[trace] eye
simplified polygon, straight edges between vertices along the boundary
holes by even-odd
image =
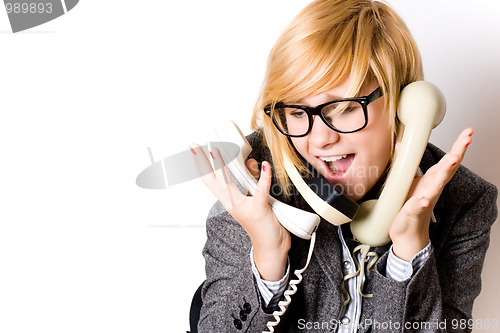
[[[362,110],[362,108],[360,104],[355,102],[343,102],[345,103],[340,103],[336,105],[335,110],[336,112],[339,116],[346,115]]]
[[[307,113],[303,110],[294,108],[286,108],[285,111],[286,115],[289,116],[296,118],[300,118],[307,117]]]
[[[351,105],[347,106],[343,111],[342,109],[342,113],[349,113],[354,111],[359,107],[357,107],[354,105]]]

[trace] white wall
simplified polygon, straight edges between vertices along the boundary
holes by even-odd
[[[25,33],[10,34],[6,14],[0,10],[0,157],[0,197],[0,296],[0,332],[32,332],[44,330],[55,332],[179,332],[187,329],[190,300],[195,289],[204,278],[202,248],[205,238],[203,226],[205,217],[214,199],[198,180],[163,191],[148,191],[136,187],[134,177],[150,163],[146,147],[150,146],[157,159],[185,150],[190,142],[203,142],[207,126],[221,119],[233,118],[247,133],[249,116],[263,76],[267,55],[276,37],[288,22],[309,1],[285,0],[241,2],[229,1],[82,1],[67,15]],[[482,0],[471,1],[392,0],[413,32],[422,51],[427,79],[441,87],[448,100],[448,114],[431,140],[447,150],[462,128],[473,126],[476,132],[464,164],[498,186],[500,177],[497,173],[500,116],[496,112],[496,99],[500,92],[500,43],[499,2]],[[495,226],[483,275],[484,289],[475,306],[475,317],[485,319],[500,319],[499,310],[494,304],[500,295],[494,279],[499,272],[495,253],[500,250],[500,230]]]

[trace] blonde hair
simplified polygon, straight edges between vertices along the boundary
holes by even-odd
[[[295,151],[289,140],[275,128],[270,118],[264,114],[263,109],[269,105],[273,110],[275,103],[296,101],[309,96],[313,96],[333,88],[350,77],[351,86],[348,90],[348,97],[357,95],[367,81],[376,81],[382,89],[385,108],[389,110],[392,121],[387,127],[393,134],[393,144],[397,134],[396,106],[401,88],[409,83],[424,79],[420,55],[415,42],[402,19],[386,4],[378,1],[364,0],[317,0],[305,7],[291,22],[279,37],[270,53],[264,83],[252,115],[251,126],[254,131],[263,131],[265,143],[270,149],[277,178],[286,197],[290,195],[290,181],[285,171],[282,153],[286,154],[301,172],[307,172],[307,168]]]

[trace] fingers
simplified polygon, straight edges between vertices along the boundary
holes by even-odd
[[[452,148],[449,153],[449,154],[456,155],[454,162],[457,164],[461,162],[464,156],[468,146],[469,146],[472,141],[472,136],[473,132],[474,132],[472,128],[468,128],[464,130],[463,130],[455,142]]]
[[[438,163],[430,168],[420,179],[417,184],[416,190],[412,192],[412,196],[429,198],[433,204],[436,202],[444,187],[451,179],[457,170],[464,156],[468,146],[471,142],[472,128],[466,129],[459,135],[452,148],[448,153],[444,155]]]
[[[260,178],[257,185],[256,191],[254,196],[256,201],[260,204],[263,204],[268,202],[269,193],[271,182],[272,177],[271,166],[269,162],[266,161],[262,163],[262,168]]]
[[[209,152],[212,163],[210,161],[202,148],[197,144],[191,144],[190,148],[193,154],[196,166],[203,182],[207,184],[215,181],[217,177],[221,177],[225,181],[226,185],[230,183],[230,179],[228,171],[224,161],[219,150],[216,148]],[[213,168],[211,167],[213,162]]]
[[[201,178],[204,183],[213,181],[215,176],[213,173],[213,170],[211,164],[200,145],[194,143],[189,145],[192,152],[196,167]]]
[[[450,180],[458,168],[464,157],[466,151],[472,140],[473,128],[468,128],[464,130],[458,137],[450,151],[440,160],[436,166],[437,170],[437,173],[439,176],[437,180],[441,183],[446,182],[442,185],[444,185]]]
[[[215,148],[209,153],[213,162],[213,170],[210,162],[202,148],[196,144],[192,144],[190,147],[192,151],[196,166],[204,183],[224,206],[229,211],[247,195],[242,194],[236,185],[232,182],[227,168],[219,150]],[[254,196],[255,203],[260,206],[264,204],[267,208],[268,203],[269,191],[272,177],[270,162],[262,162],[262,170],[259,177],[258,163],[253,158],[247,162],[247,166],[252,175],[257,179],[259,179]]]
[[[214,148],[214,151],[209,153],[213,163],[215,171],[213,170],[210,162],[202,148],[197,144],[191,144],[190,147],[193,154],[194,160],[202,181],[223,205],[228,211],[232,208],[237,200],[243,195],[237,187],[232,182],[219,150]]]
[[[222,177],[227,185],[231,182],[231,181],[227,167],[218,148],[213,148],[213,150],[209,152],[212,158],[216,175],[218,177]]]
[[[234,201],[233,191],[234,185],[231,180],[227,167],[218,148],[214,148],[213,151],[209,151],[212,158],[216,174],[216,178],[223,178],[226,186],[226,192],[228,201],[224,205],[229,212],[235,205],[235,199]]]
[[[393,241],[393,253],[404,260],[409,261],[419,251],[428,244],[429,236],[429,224],[434,207],[443,190],[444,186],[449,182],[457,170],[471,141],[473,130],[469,127],[459,135],[452,148],[437,164],[428,169],[424,175],[416,178],[413,183],[408,199],[394,221],[390,231],[390,236]]]

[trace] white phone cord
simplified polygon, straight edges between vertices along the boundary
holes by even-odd
[[[316,232],[314,232],[311,237],[309,250],[307,260],[305,265],[302,269],[296,270],[294,272],[298,279],[290,281],[288,289],[284,293],[285,300],[278,303],[280,310],[274,311],[273,314],[275,321],[269,321],[266,325],[269,331],[264,331],[261,333],[274,333],[274,327],[280,323],[280,318],[287,310],[288,306],[291,302],[291,296],[297,292],[297,285],[301,283],[302,279],[302,274],[307,268],[311,259],[316,237]]]

